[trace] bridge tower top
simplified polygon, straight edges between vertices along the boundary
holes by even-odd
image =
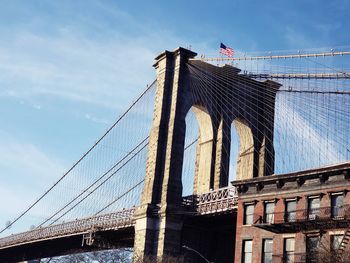
[[[181,177],[186,127],[185,118],[188,112],[192,108],[197,118],[199,126],[199,140],[197,148],[196,170],[194,192],[201,193],[228,185],[228,174],[230,139],[230,130],[233,122],[239,136],[240,144],[238,163],[237,179],[243,179],[272,174],[274,165],[273,135],[274,113],[274,100],[279,84],[272,81],[259,82],[239,74],[240,69],[227,65],[219,67],[197,60],[191,60],[197,54],[181,47],[172,52],[166,51],[157,56],[155,66],[157,73],[157,86],[152,129],[150,135],[150,141],[145,186],[143,194],[142,203],[178,203],[181,199],[182,190]],[[206,88],[202,86],[204,82],[209,85],[221,85],[221,94],[213,94]],[[191,72],[193,68],[203,72],[204,77],[200,78]],[[230,106],[223,97],[230,98]],[[229,77],[224,83],[221,79]],[[270,101],[270,105],[266,106],[266,101]],[[195,92],[200,96],[193,96]]]
[[[274,165],[273,134],[275,97],[279,84],[271,81],[260,82],[239,74],[240,70],[234,67],[227,65],[219,67],[197,60],[192,60],[197,54],[193,52],[180,47],[174,51],[166,51],[157,56],[154,66],[157,74],[156,94],[152,126],[149,139],[149,146],[144,188],[141,203],[141,207],[136,214],[140,217],[145,216],[150,216],[151,207],[160,207],[160,212],[164,217],[163,229],[172,228],[172,231],[159,230],[157,235],[166,235],[158,238],[157,247],[148,247],[146,243],[140,244],[141,250],[160,255],[177,250],[175,234],[169,240],[166,234],[174,231],[180,223],[179,218],[174,217],[174,210],[178,210],[182,199],[182,170],[186,129],[186,116],[189,110],[193,109],[199,125],[199,132],[196,158],[196,169],[194,183],[194,193],[199,194],[222,187],[227,186],[230,149],[230,130],[233,123],[236,127],[240,141],[238,164],[237,179],[250,178],[272,174]],[[219,85],[221,94],[213,94],[210,85]],[[266,107],[265,98],[272,103],[270,107]],[[226,98],[233,102],[228,104]]]

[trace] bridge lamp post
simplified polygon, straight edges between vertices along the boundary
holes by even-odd
[[[182,248],[187,249],[185,250],[191,251],[198,255],[199,256],[203,259],[206,261],[204,262],[211,263],[215,263],[210,261],[206,258],[198,251],[185,245],[183,245]]]

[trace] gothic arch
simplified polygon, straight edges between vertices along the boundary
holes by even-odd
[[[197,121],[199,129],[199,133],[197,146],[196,153],[196,165],[194,183],[194,194],[206,193],[210,190],[211,186],[212,163],[213,161],[213,144],[214,138],[213,125],[211,117],[206,108],[202,106],[195,105],[191,108],[195,114]]]
[[[237,118],[233,122],[235,128],[237,132],[239,140],[239,146],[237,162],[236,180],[241,180],[246,179],[253,178],[254,170],[254,139],[252,131],[249,125],[245,120]]]

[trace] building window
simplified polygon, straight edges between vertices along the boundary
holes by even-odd
[[[243,243],[243,258],[242,262],[245,263],[251,263],[252,261],[252,240],[244,240]]]
[[[307,262],[315,263],[318,262],[318,255],[317,257],[318,252],[319,238],[318,236],[311,236],[306,238],[306,256]]]
[[[285,206],[285,221],[288,222],[292,222],[296,221],[296,200],[289,200],[291,201],[286,201]]]
[[[331,214],[332,218],[343,217],[343,204],[344,196],[342,195],[332,195],[331,198]]]
[[[310,220],[314,220],[318,217],[320,208],[320,198],[318,197],[314,198],[309,198],[308,201],[308,219]]]
[[[286,263],[290,263],[294,262],[295,244],[295,239],[293,238],[285,238],[284,241],[284,252],[283,250],[284,257],[284,261],[282,261]]]
[[[273,224],[274,222],[274,213],[275,203],[273,202],[267,202],[265,203],[264,218],[264,222],[269,224]]]
[[[263,263],[272,263],[273,244],[273,240],[271,239],[264,239],[263,242]]]
[[[249,225],[253,224],[254,212],[254,204],[247,204],[249,205],[245,205],[244,210],[244,223],[245,225]]]
[[[339,250],[343,239],[343,235],[332,235],[331,238],[331,249],[334,251],[338,250],[338,248]]]

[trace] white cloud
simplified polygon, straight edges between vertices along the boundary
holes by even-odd
[[[73,14],[74,22],[69,24],[61,23],[59,16],[46,21],[48,15],[43,13],[44,19],[39,15],[35,19],[35,23],[29,19],[26,24],[19,24],[12,28],[0,28],[0,33],[6,41],[0,40],[0,97],[18,99],[18,103],[27,105],[43,112],[50,106],[65,107],[64,101],[74,102],[79,108],[79,103],[93,104],[93,106],[104,107],[112,110],[123,109],[131,102],[130,97],[135,97],[156,77],[152,66],[154,57],[165,49],[172,49],[182,45],[187,42],[160,28],[147,26],[119,10],[109,8],[98,1],[93,1],[96,8],[97,13],[111,15],[115,21],[122,21],[123,26],[117,24],[107,27],[92,18],[81,14]],[[42,193],[50,187],[62,174],[66,170],[60,161],[46,153],[36,145],[30,142],[11,137],[0,130],[0,162],[2,183],[0,189],[1,200],[11,200],[11,202],[0,202],[0,225],[26,208]],[[101,116],[84,110],[80,116],[94,122],[108,124],[107,120],[95,116]],[[34,217],[45,217],[45,212],[35,209],[30,213]],[[205,43],[192,43],[192,46],[205,50],[207,47]],[[40,31],[41,25],[50,24],[50,32]],[[31,131],[21,131],[27,138]],[[57,204],[60,200],[54,200],[51,211]],[[79,180],[80,175],[78,170],[74,180]],[[71,180],[63,186],[64,191]],[[49,199],[41,208],[50,203]],[[134,36],[130,31],[137,32]],[[24,220],[27,226],[29,221]],[[39,24],[39,29],[35,28]]]
[[[26,99],[38,96],[58,97],[74,101],[90,103],[113,108],[117,107],[117,101],[129,97],[131,93],[135,93],[141,90],[149,81],[152,70],[150,66],[154,55],[150,50],[117,39],[111,43],[107,43],[76,38],[73,36],[39,37],[35,35],[28,34],[25,38],[18,36],[14,39],[12,45],[5,47],[0,45],[0,70],[4,73],[0,79],[0,83],[7,88],[1,95]],[[43,50],[37,54],[29,51],[30,47]],[[27,46],[27,50],[19,51],[22,46]]]
[[[81,102],[114,109],[124,109],[128,102],[144,89],[144,87],[155,79],[155,72],[152,66],[154,57],[165,49],[172,49],[178,46],[187,46],[189,41],[163,29],[161,24],[151,26],[129,15],[116,7],[100,2],[93,1],[88,3],[90,9],[99,14],[105,16],[106,19],[99,19],[94,16],[72,14],[71,9],[67,8],[68,17],[72,16],[70,23],[52,18],[52,33],[37,31],[37,24],[48,23],[45,13],[42,22],[39,17],[31,26],[17,25],[11,32],[0,29],[0,33],[4,33],[7,41],[0,41],[0,85],[4,90],[0,90],[0,96],[11,96],[16,97],[20,100],[43,100],[49,98],[57,98],[79,103]],[[212,52],[205,42],[189,43],[197,50]],[[50,3],[51,8],[66,9],[64,4],[58,8],[55,3]],[[106,23],[109,19],[113,21],[113,25]]]
[[[92,122],[104,124],[110,124],[110,121],[106,120],[107,119],[99,118],[95,117],[90,114],[86,113],[85,116],[85,118],[92,121]]]
[[[131,97],[135,97],[141,90],[155,78],[155,73],[152,67],[154,57],[166,48],[174,48],[187,42],[160,28],[150,27],[115,8],[111,9],[101,3],[94,2],[93,6],[101,13],[117,21],[121,21],[120,25],[115,27],[107,26],[100,21],[90,17],[81,15],[76,18],[75,24],[60,24],[54,33],[48,34],[20,27],[7,35],[8,42],[0,42],[0,86],[4,87],[4,91],[0,91],[0,96],[9,96],[16,97],[20,100],[27,100],[51,98],[58,98],[75,102],[81,102],[116,109],[124,109]],[[207,48],[205,43],[191,43],[201,49]],[[97,35],[91,32],[86,33],[87,27],[91,31],[100,30]],[[131,33],[137,31],[137,35]]]
[[[38,110],[42,109],[41,108],[41,106],[37,104],[34,104],[33,107],[34,108]]]

